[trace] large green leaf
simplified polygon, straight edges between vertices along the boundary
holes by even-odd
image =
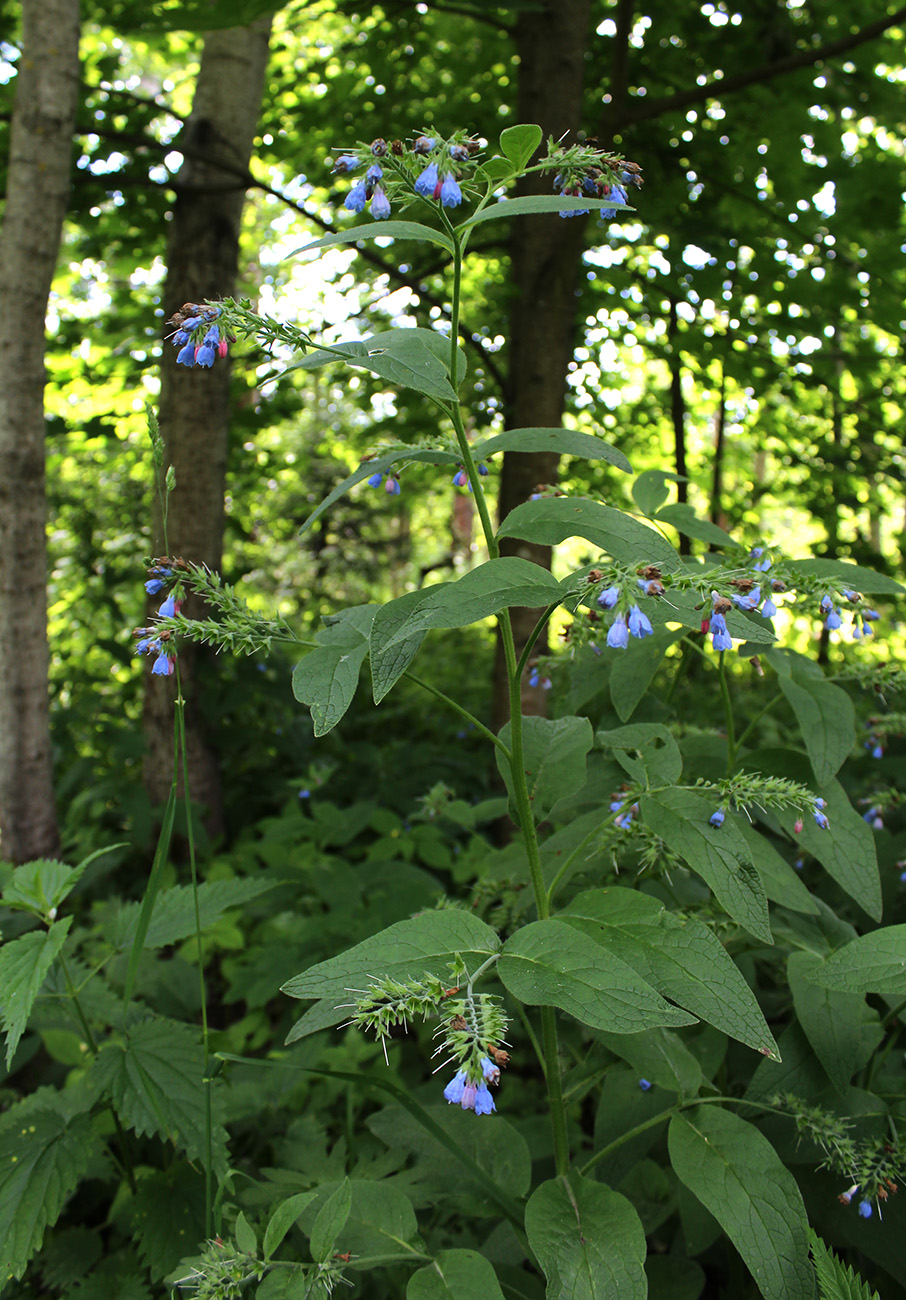
[[[0,949],[0,1022],[6,1035],[6,1067],[8,1071],[36,997],[53,962],[61,951],[72,922],[71,916],[55,922],[46,930],[34,931],[7,942]]]
[[[317,633],[318,646],[296,665],[292,677],[292,687],[295,698],[310,707],[316,738],[326,734],[340,721],[350,706],[357,688],[361,666],[369,650],[369,638],[377,607],[367,605],[348,608],[328,621],[328,626]]]
[[[614,656],[609,681],[611,700],[620,719],[626,722],[644,697],[668,650],[684,632],[660,629],[631,647],[631,653]]]
[[[196,932],[195,895],[191,885],[173,887],[157,895],[149,924],[144,937],[144,948],[153,949],[177,943]],[[198,887],[198,911],[201,930],[209,929],[228,909],[239,907],[282,883],[279,879],[237,878],[202,882]],[[128,947],[134,942],[141,904],[131,902],[118,909],[111,924],[105,927],[105,936],[118,950]]]
[[[546,1276],[546,1300],[646,1300],[647,1286],[644,1270],[646,1248],[644,1229],[632,1204],[623,1196],[597,1182],[573,1173],[567,1178],[555,1178],[539,1185],[526,1206],[526,1231],[530,1245]]]
[[[565,717],[554,720],[528,716],[522,719],[524,746],[524,768],[533,817],[538,823],[543,822],[558,800],[575,792],[586,782],[586,756],[593,746],[592,726],[588,719],[581,717]],[[504,755],[497,749],[497,762],[511,799],[515,799],[511,768]],[[507,723],[501,730],[500,739],[509,747],[511,743],[511,724]]]
[[[331,1255],[338,1237],[343,1230],[350,1214],[352,1203],[352,1192],[348,1177],[321,1205],[309,1232],[310,1250],[313,1260],[319,1263],[325,1262]]]
[[[689,1097],[696,1096],[702,1082],[702,1071],[698,1060],[675,1031],[657,1027],[638,1034],[627,1035],[598,1031],[596,1036],[612,1052],[623,1059],[632,1067],[637,1079],[642,1078],[652,1084],[672,1090]]]
[[[311,371],[331,363],[341,361],[354,368],[364,368],[397,386],[411,388],[441,403],[456,401],[456,392],[450,383],[448,367],[432,339],[445,343],[434,331],[412,328],[391,330],[365,339],[336,344],[330,349],[316,349],[304,355],[285,370],[284,374],[297,370]]]
[[[519,930],[505,943],[498,965],[500,979],[513,996],[530,1005],[553,1005],[592,1027],[622,1033],[635,1033],[654,1026],[676,1026],[694,1023],[695,1018],[668,1004],[632,967],[576,929],[557,919],[532,922]]]
[[[900,998],[906,997],[906,925],[901,924],[880,929],[856,939],[835,953],[821,965],[811,971],[808,976],[811,981],[826,989],[859,994],[872,993]]]
[[[70,1118],[51,1110],[31,1108],[22,1116],[15,1107],[0,1120],[0,1278],[20,1277],[32,1257],[41,1246],[46,1228],[55,1223],[66,1201],[80,1180],[97,1149],[88,1116],[80,1115]]]
[[[521,453],[546,452],[589,459],[601,459],[626,472],[631,472],[631,465],[622,452],[596,436],[572,429],[540,427],[509,429],[474,446],[475,459],[482,460],[499,451],[516,451]]]
[[[334,997],[348,1003],[350,989],[365,988],[374,978],[386,975],[399,979],[413,978],[423,974],[446,975],[451,961],[458,953],[472,968],[476,967],[499,949],[500,941],[495,931],[478,918],[459,909],[450,908],[425,913],[397,923],[339,955],[317,964],[289,980],[281,990],[290,996],[302,999],[326,999]],[[292,1031],[287,1041],[294,1041]]]
[[[271,1214],[265,1231],[263,1247],[265,1259],[269,1259],[280,1246],[290,1229],[298,1219],[302,1212],[317,1196],[317,1189],[294,1194],[280,1202]]]
[[[814,1300],[814,1281],[808,1258],[808,1221],[797,1183],[766,1138],[753,1125],[715,1106],[705,1106],[673,1116],[668,1133],[669,1154],[676,1174],[721,1225],[744,1260],[765,1300]]]
[[[418,652],[426,634],[426,628],[397,637],[397,633],[404,628],[410,618],[432,594],[432,587],[411,591],[379,607],[372,626],[370,644],[370,659],[374,704],[379,704],[403,674]]]
[[[633,499],[641,512],[650,518],[654,517],[667,500],[670,494],[669,484],[688,480],[684,477],[671,472],[658,469],[652,469],[641,472],[636,478],[631,489]]]
[[[119,1040],[112,1040],[103,1046],[92,1066],[90,1083],[98,1090],[108,1092],[122,1124],[141,1135],[155,1134],[184,1150],[191,1159],[203,1160],[206,1152],[206,1128],[205,1061],[198,1031],[187,1024],[159,1018],[140,1022],[130,1027]],[[219,1092],[215,1091],[213,1140],[216,1160],[222,1162],[225,1148],[226,1135],[219,1121]]]
[[[301,246],[288,255],[288,259],[329,248],[380,237],[435,243],[445,249],[452,255],[454,251],[453,243],[449,236],[444,232],[419,223],[405,220],[384,220],[365,223],[334,232]]]
[[[826,579],[837,579],[839,589],[855,590],[861,593],[899,595],[906,594],[906,587],[888,576],[843,560],[821,558],[797,561],[794,566],[795,570],[805,575]]]
[[[621,958],[661,994],[736,1039],[774,1058],[778,1049],[752,991],[719,939],[704,923],[691,916],[680,918],[668,911],[660,902],[634,890],[619,888],[588,890],[576,896],[557,918],[575,927]]]
[[[846,692],[826,679],[820,667],[804,657],[789,651],[771,650],[766,657],[778,673],[778,684],[796,716],[818,785],[822,786],[834,776],[854,747],[856,738],[854,705]]]
[[[841,1097],[847,1092],[853,1075],[867,1063],[883,1036],[877,1012],[867,1006],[864,994],[828,990],[811,981],[809,976],[822,966],[821,958],[813,953],[799,951],[791,954],[788,960],[787,973],[797,1018],[811,1046]]]
[[[659,723],[639,723],[597,732],[595,736],[596,743],[602,748],[613,751],[621,765],[633,779],[644,785],[668,785],[678,780],[682,772],[683,764],[679,747],[671,732]]]
[[[720,828],[710,826],[709,818],[715,807],[707,799],[691,791],[676,789],[642,797],[640,807],[644,822],[704,880],[728,913],[754,936],[767,943],[773,943],[769,925],[767,900],[760,877],[752,863],[746,843],[729,816]]]
[[[483,1256],[472,1250],[456,1248],[440,1252],[431,1264],[412,1275],[407,1286],[406,1300],[489,1300],[505,1300],[492,1265]]]
[[[464,230],[485,222],[519,216],[574,211],[577,204],[593,213],[605,209],[616,209],[619,218],[634,211],[632,207],[619,203],[612,198],[598,199],[584,196],[580,199],[572,196],[552,195],[528,195],[515,198],[503,199],[483,209],[461,223],[459,229]]]
[[[517,171],[522,171],[526,166],[540,145],[543,137],[542,127],[532,123],[521,123],[504,129],[501,133],[499,139],[501,151],[514,166]]]
[[[410,1244],[416,1239],[418,1226],[411,1201],[393,1182],[351,1178],[349,1182],[350,1206],[341,1234],[336,1243],[338,1250],[361,1256],[373,1256],[421,1260],[424,1256]],[[343,1185],[341,1181],[321,1183],[316,1200],[301,1212],[301,1223],[305,1231],[311,1232],[321,1210],[331,1196]]]
[[[762,880],[767,897],[772,901],[794,911],[810,914],[817,914],[818,906],[796,872],[761,831],[746,818],[740,817],[734,820],[747,845],[752,861]]]
[[[633,565],[656,564],[669,572],[681,568],[681,558],[660,533],[621,511],[586,498],[559,496],[549,496],[522,503],[507,515],[497,534],[502,537],[515,537],[541,544],[554,545],[573,537],[582,537],[618,562]]]
[[[741,545],[724,530],[710,521],[699,517],[692,506],[685,503],[675,503],[661,508],[654,517],[657,521],[666,523],[674,528],[680,533],[695,539],[726,548],[738,549]]]

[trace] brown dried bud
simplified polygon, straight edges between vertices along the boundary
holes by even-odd
[[[461,1015],[457,1015],[450,1020],[449,1025],[449,1029],[456,1031],[466,1031],[468,1027],[466,1020]]]
[[[713,603],[713,613],[725,614],[732,609],[733,605],[732,601],[725,597],[718,597]]]
[[[603,572],[597,568],[593,568],[588,572],[587,580],[589,584],[600,582],[603,578]]]
[[[496,1066],[500,1068],[506,1068],[510,1058],[509,1053],[492,1045],[494,1044],[487,1043],[486,1048],[488,1054]]]
[[[638,575],[649,580],[656,580],[661,578],[662,574],[661,568],[657,565],[652,564],[643,567],[637,570]]]
[[[750,664],[759,677],[764,677],[765,675],[763,667],[758,656],[753,656],[749,661]]]

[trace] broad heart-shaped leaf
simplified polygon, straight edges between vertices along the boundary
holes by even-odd
[[[493,220],[507,219],[513,217],[546,213],[575,211],[577,202],[593,214],[604,209],[616,210],[618,220],[636,210],[630,206],[622,204],[611,198],[605,199],[556,195],[528,195],[515,198],[503,199],[481,210],[461,223],[457,229],[462,231],[481,223]]]
[[[36,997],[53,962],[62,948],[72,922],[72,917],[66,917],[61,921],[53,923],[48,930],[33,931],[3,944],[0,950],[0,1022],[6,1035],[6,1066],[8,1070],[26,1025]]]
[[[703,879],[728,913],[755,937],[769,944],[773,942],[769,925],[767,899],[760,877],[752,863],[746,842],[729,817],[719,829],[710,825],[709,819],[715,808],[709,800],[691,791],[675,789],[641,797],[641,814],[646,824]]]
[[[633,499],[641,512],[650,518],[657,514],[658,510],[665,504],[670,493],[669,484],[687,481],[686,477],[668,471],[651,469],[644,471],[638,475],[633,484],[631,491]]]
[[[361,666],[369,649],[369,637],[377,609],[374,605],[350,607],[329,621],[329,625],[317,633],[318,647],[312,651],[295,667],[292,677],[292,687],[295,698],[310,707],[316,738],[326,734],[341,720],[351,703],[357,688]]]
[[[796,717],[818,785],[822,786],[834,776],[854,747],[856,738],[854,705],[846,692],[826,679],[819,666],[802,656],[790,651],[771,650],[767,656],[778,675],[778,683]]]
[[[396,601],[384,607],[372,630],[372,645],[379,655],[386,655],[430,628],[448,628],[464,626],[498,613],[501,609],[516,606],[541,608],[558,602],[569,591],[570,583],[561,584],[544,568],[520,557],[504,557],[490,560],[467,573],[457,581],[439,584],[423,590],[427,593],[422,601],[414,601],[415,593],[408,593],[407,617],[401,622],[396,615]]]
[[[322,1263],[328,1259],[333,1251],[335,1242],[342,1231],[349,1217],[352,1201],[352,1192],[348,1177],[327,1199],[320,1207],[309,1233],[311,1256],[316,1262]]]
[[[436,243],[452,255],[454,251],[453,243],[446,233],[416,222],[404,220],[383,220],[367,223],[331,233],[319,239],[301,246],[288,255],[287,259],[328,248],[380,237]]]
[[[440,449],[429,449],[415,448],[400,444],[364,461],[326,496],[306,519],[299,530],[300,534],[304,532],[323,514],[352,487],[372,477],[377,473],[384,473],[395,465],[404,462],[446,465],[458,465],[461,458],[455,453]]]
[[[543,138],[542,128],[536,124],[524,123],[505,128],[499,138],[500,147],[503,154],[514,164],[517,171],[522,171],[538,148]]]
[[[622,452],[596,436],[575,430],[560,428],[521,428],[506,430],[474,446],[475,460],[482,460],[498,451],[537,452],[547,452],[587,459],[601,459],[626,472],[631,472],[631,465]]]
[[[159,1018],[133,1024],[119,1041],[113,1040],[104,1045],[93,1063],[89,1081],[97,1090],[109,1092],[114,1108],[123,1124],[140,1135],[156,1134],[185,1151],[191,1159],[204,1159],[206,1113],[204,1075],[204,1055],[197,1030],[184,1023]],[[214,1090],[214,1161],[223,1166],[226,1135],[219,1121],[219,1092]]]
[[[662,995],[741,1042],[776,1059],[777,1047],[752,991],[719,939],[705,924],[690,915],[681,920],[665,909],[662,903],[636,891],[622,888],[587,890],[576,897],[556,917],[582,931],[631,966]]]
[[[431,1264],[413,1274],[409,1280],[405,1300],[497,1300],[505,1300],[492,1265],[482,1256],[472,1250],[456,1248],[440,1252]]]
[[[668,649],[685,633],[661,629],[628,648],[632,652],[613,656],[609,685],[611,700],[620,719],[625,722],[629,719],[647,691],[664,658]]]
[[[645,1233],[634,1207],[625,1197],[598,1182],[573,1173],[568,1178],[560,1177],[540,1184],[527,1203],[525,1225],[529,1243],[544,1272],[547,1281],[546,1300],[646,1300],[647,1286],[644,1270],[646,1250]]]
[[[395,924],[339,955],[317,964],[289,980],[281,990],[290,996],[302,999],[324,999],[333,997],[348,1003],[350,990],[363,988],[374,979],[386,975],[398,979],[412,978],[425,974],[446,975],[450,963],[458,953],[473,970],[500,948],[500,940],[494,930],[472,914],[458,909],[448,909],[426,912]],[[292,1031],[287,1041],[294,1041]]]
[[[883,928],[862,936],[840,949],[819,966],[810,972],[807,978],[824,988],[852,993],[872,993],[900,998],[906,997],[906,925],[902,924]]]
[[[623,512],[587,498],[563,497],[544,497],[519,505],[507,515],[497,534],[502,537],[514,537],[541,544],[554,545],[573,537],[582,537],[619,562],[632,565],[657,564],[666,570],[675,571],[682,565],[679,555],[661,534]]]
[[[424,629],[404,635],[402,639],[397,639],[396,633],[406,625],[410,617],[429,597],[434,589],[430,587],[407,593],[379,607],[372,625],[370,643],[370,662],[372,677],[374,703],[379,704],[403,674],[418,652],[427,633]]]
[[[814,1281],[808,1257],[808,1221],[797,1183],[761,1131],[736,1115],[709,1105],[673,1117],[667,1137],[671,1161],[677,1176],[720,1223],[746,1263],[765,1300],[814,1300]]]
[[[505,943],[498,965],[498,976],[511,994],[526,1004],[556,1006],[590,1027],[621,1033],[635,1033],[655,1026],[677,1026],[695,1023],[695,1018],[669,1005],[632,967],[577,930],[561,921],[551,919],[530,923],[519,930]]]
[[[448,365],[438,353],[437,342],[449,349],[449,343],[434,331],[413,328],[392,330],[365,339],[336,344],[329,349],[316,349],[295,361],[282,373],[287,374],[294,370],[312,371],[330,363],[340,361],[352,367],[364,368],[398,386],[411,388],[441,403],[456,401],[456,392],[450,383]],[[465,373],[464,363],[457,370]]]
[[[806,575],[830,580],[837,579],[839,590],[854,590],[861,593],[899,595],[906,593],[906,587],[886,575],[877,573],[872,570],[840,560],[820,558],[794,562],[795,571]]]
[[[788,979],[799,1024],[839,1095],[845,1095],[854,1074],[866,1064],[883,1035],[877,1013],[868,1007],[864,995],[829,990],[809,981],[809,976],[822,965],[821,958],[813,953],[799,951],[790,955],[787,966]]]
[[[558,799],[572,794],[586,783],[586,758],[593,745],[592,727],[588,719],[580,717],[565,717],[554,720],[527,716],[522,719],[524,746],[525,777],[532,806],[532,815],[536,822],[543,822]],[[509,764],[500,751],[496,750],[498,768],[507,786],[510,798],[514,800],[513,777]],[[512,734],[511,724],[507,723],[501,730],[500,738],[509,748]]]
[[[654,518],[671,526],[682,534],[698,540],[724,547],[739,548],[740,544],[721,528],[710,521],[700,518],[692,507],[684,503],[674,503],[659,510]]]
[[[66,1201],[80,1180],[97,1148],[88,1116],[80,1115],[70,1118],[51,1110],[31,1109],[23,1118],[14,1106],[0,1122],[0,1278],[20,1277],[31,1258],[41,1246],[46,1228],[55,1223]]]

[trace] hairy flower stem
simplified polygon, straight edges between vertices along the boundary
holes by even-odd
[[[732,772],[735,765],[737,750],[737,744],[735,736],[735,723],[725,663],[725,652],[721,651],[719,655],[719,669],[720,689],[724,710],[725,723],[727,735],[727,759],[726,770],[728,777]]]
[[[538,841],[525,776],[524,746],[519,667],[509,609],[504,609],[497,615],[507,670],[510,720],[510,765],[512,784],[538,918],[544,920],[550,917],[550,903],[545,885]],[[553,1008],[541,1007],[542,1041],[557,1175],[564,1175],[569,1169],[569,1150],[565,1110],[559,1069],[557,1027]],[[499,549],[488,507],[466,433],[459,402],[451,404],[450,414],[465,469],[471,484],[490,559],[499,558]],[[446,223],[454,245],[454,271],[451,316],[451,352],[450,371],[451,383],[456,386],[457,351],[462,270],[462,246],[459,236],[450,223]]]

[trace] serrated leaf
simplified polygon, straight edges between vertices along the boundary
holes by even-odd
[[[573,196],[551,195],[528,195],[515,198],[503,199],[476,213],[460,224],[458,229],[462,231],[488,221],[507,219],[513,217],[549,213],[575,211],[577,202],[594,214],[604,209],[615,209],[619,218],[636,210],[630,206],[617,202],[614,198],[600,199],[583,196],[579,199]]]
[[[475,446],[474,453],[476,460],[482,460],[499,451],[536,452],[548,452],[582,458],[603,460],[626,472],[631,472],[631,465],[622,452],[598,437],[577,430],[539,427],[506,430]]]
[[[644,697],[668,650],[684,633],[668,630],[658,630],[654,634],[639,641],[631,647],[631,653],[613,656],[609,684],[611,700],[621,721],[626,722]]]
[[[312,1259],[317,1263],[324,1263],[331,1255],[338,1237],[343,1230],[350,1214],[352,1202],[352,1192],[348,1177],[327,1199],[320,1207],[309,1234]]]
[[[853,1075],[867,1063],[883,1036],[877,1013],[867,1006],[864,995],[828,990],[811,981],[809,977],[823,962],[816,954],[801,951],[790,954],[787,965],[788,980],[798,1021],[812,1048],[839,1094],[845,1095]]]
[[[844,1265],[815,1232],[810,1230],[809,1241],[818,1284],[820,1300],[880,1300],[878,1293],[870,1289],[867,1283],[856,1274],[851,1267]]]
[[[585,498],[552,496],[522,503],[509,513],[498,531],[499,537],[514,537],[545,545],[554,545],[573,537],[583,537],[618,562],[633,565],[656,564],[669,571],[680,569],[682,563],[678,554],[658,532],[619,510]]]
[[[567,1178],[557,1178],[540,1184],[526,1205],[526,1231],[530,1245],[547,1277],[546,1300],[646,1300],[647,1286],[644,1270],[646,1248],[644,1229],[633,1206],[626,1198],[597,1182],[573,1173]]]
[[[426,335],[444,341],[432,331],[412,328],[391,330],[363,340],[355,340],[334,345],[329,349],[315,349],[285,368],[284,375],[296,370],[311,371],[334,362],[342,362],[354,368],[363,368],[398,386],[413,389],[442,403],[456,401],[456,391],[451,384],[447,367]]]
[[[34,931],[7,942],[0,949],[0,1022],[6,1035],[6,1067],[8,1071],[25,1028],[35,1000],[50,968],[62,948],[72,922],[71,916],[55,922],[46,930]]]
[[[196,1249],[204,1239],[204,1215],[205,1203],[204,1178],[200,1171],[182,1160],[175,1160],[164,1170],[143,1173],[135,1196],[129,1206],[129,1220],[131,1231],[137,1242],[138,1252],[154,1281],[159,1281],[175,1268],[186,1254]]]
[[[587,718],[565,717],[554,720],[526,715],[522,720],[525,776],[534,819],[543,822],[558,800],[575,792],[586,782],[586,759],[594,741],[591,724]],[[515,800],[512,771],[506,757],[496,750],[497,764],[511,798]],[[511,724],[507,722],[500,732],[500,739],[509,747],[511,743]]]
[[[281,990],[290,996],[303,999],[323,999],[335,997],[347,1003],[349,989],[364,987],[370,980],[385,975],[402,980],[424,974],[446,975],[450,961],[458,952],[471,967],[476,967],[499,949],[500,941],[495,931],[478,918],[458,909],[449,908],[425,913],[393,925],[342,954],[317,964],[289,980]],[[293,1041],[292,1032],[287,1041]]]
[[[309,253],[357,242],[363,240],[384,237],[434,243],[442,247],[452,255],[454,251],[453,243],[446,233],[416,222],[405,220],[382,220],[363,224],[337,231],[301,246],[287,255],[287,260]]]
[[[690,791],[676,789],[643,796],[640,802],[641,814],[646,824],[695,872],[703,878],[727,912],[755,937],[769,944],[773,942],[769,924],[767,900],[760,877],[752,863],[745,841],[729,817],[719,829],[710,825],[709,818],[715,807],[708,800]]]
[[[177,943],[195,933],[196,924],[194,891],[191,886],[175,886],[157,895],[144,941],[145,949],[154,949]],[[211,927],[224,912],[243,905],[282,883],[279,879],[237,878],[202,882],[198,887],[198,911],[202,931]],[[122,905],[115,914],[112,925],[106,927],[106,936],[117,949],[125,949],[134,941],[140,908],[140,903]]]
[[[808,1259],[808,1220],[796,1180],[760,1131],[737,1116],[711,1105],[673,1116],[668,1132],[669,1156],[677,1176],[720,1223],[746,1263],[765,1300],[814,1300],[814,1282]]]
[[[626,963],[574,928],[558,920],[544,920],[530,923],[519,930],[505,943],[497,968],[500,979],[513,996],[530,1005],[556,1006],[591,1027],[622,1033],[633,1033],[655,1026],[676,1026],[694,1023],[696,1019],[671,1006]]]
[[[719,939],[704,923],[689,915],[681,919],[666,910],[660,902],[626,888],[583,891],[557,916],[614,952],[662,995],[741,1042],[775,1057],[778,1049],[752,991]]]
[[[186,1024],[161,1018],[141,1022],[129,1028],[121,1040],[105,1043],[92,1066],[91,1081],[96,1088],[109,1091],[113,1105],[122,1123],[140,1135],[156,1134],[185,1151],[190,1158],[202,1160],[206,1152],[205,1132],[206,1112],[204,1077],[204,1053],[196,1030]],[[215,1159],[222,1160],[226,1135],[218,1120],[218,1094],[214,1092],[214,1139]]]
[[[369,636],[378,607],[370,605],[348,608],[337,620],[318,632],[316,639],[320,644],[293,668],[292,687],[295,698],[310,707],[316,738],[325,735],[342,719],[352,702],[358,685],[360,670],[369,649]]]
[[[405,1300],[479,1300],[505,1300],[492,1265],[475,1251],[457,1248],[440,1252],[430,1265],[419,1270],[409,1278]]]
[[[848,694],[839,687],[827,681],[819,666],[792,652],[769,651],[767,657],[778,674],[778,683],[796,717],[818,785],[823,786],[835,775],[854,747],[856,738],[854,706]]]
[[[5,906],[33,911],[43,916],[49,916],[52,910],[59,907],[77,883],[90,859],[74,868],[60,861],[49,859],[38,859],[15,868],[2,891]]]
[[[97,1149],[88,1116],[80,1115],[70,1118],[54,1111],[29,1107],[22,1115],[15,1106],[3,1118],[0,1128],[0,1278],[21,1277],[29,1261],[41,1246],[46,1228],[55,1224],[66,1201],[77,1185]]]
[[[265,1260],[269,1260],[282,1243],[290,1229],[305,1209],[317,1196],[317,1190],[296,1193],[278,1204],[271,1215],[265,1233],[263,1250]]]
[[[543,138],[542,128],[536,124],[523,123],[506,128],[502,131],[499,138],[500,148],[507,159],[511,161],[517,171],[522,171],[538,148]]]
[[[902,924],[883,928],[858,938],[835,953],[807,976],[810,981],[824,988],[852,993],[872,993],[900,998],[906,996],[906,925]]]

